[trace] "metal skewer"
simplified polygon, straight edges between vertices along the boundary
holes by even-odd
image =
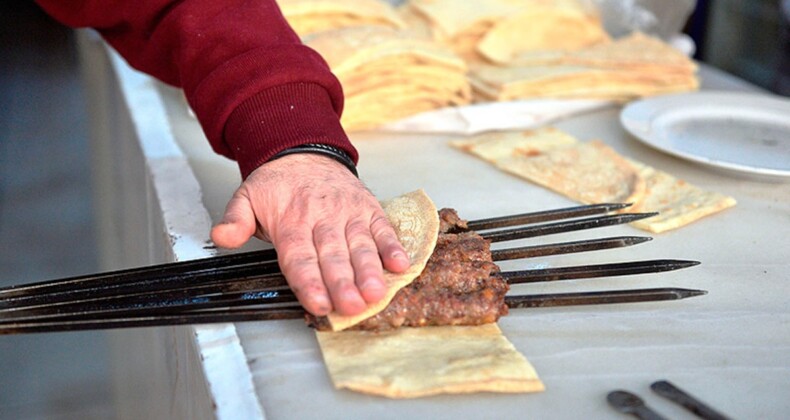
[[[52,292],[31,293],[24,295],[0,300],[0,311],[7,309],[56,303],[125,295],[145,292],[174,290],[199,285],[231,284],[254,280],[261,281],[267,281],[270,287],[282,286],[287,285],[285,279],[281,273],[262,266],[242,266],[240,267],[226,267],[214,270],[175,274],[170,277],[157,277],[149,279],[136,279],[132,282],[126,283],[116,283],[106,280],[98,284],[91,284],[87,287],[63,290]]]
[[[604,216],[552,223],[490,232],[482,232],[480,235],[485,239],[495,242],[514,240],[554,234],[609,226],[628,223],[657,215],[659,213],[631,213],[627,214]]]
[[[69,320],[51,320],[18,322],[10,321],[0,322],[0,334],[12,334],[124,328],[193,324],[271,320],[298,319],[304,316],[303,310],[296,306],[282,306],[278,307],[263,307],[252,309],[225,308],[220,311],[184,311],[161,315],[124,316],[116,318],[104,316],[94,318],[73,318]],[[642,289],[573,293],[512,296],[506,296],[505,301],[510,308],[528,308],[553,306],[586,305],[674,300],[702,295],[708,292],[700,290],[669,288]]]
[[[274,248],[269,250],[253,251],[187,261],[168,263],[146,267],[118,270],[97,274],[93,274],[12,286],[0,288],[0,298],[8,298],[33,293],[54,292],[66,290],[70,290],[74,287],[104,284],[108,282],[116,283],[133,282],[137,280],[171,276],[188,272],[197,272],[203,270],[212,269],[223,266],[237,266],[256,263],[257,264],[276,261],[277,257]]]
[[[12,286],[0,289],[0,299],[61,292],[73,292],[79,289],[118,287],[128,284],[136,287],[154,282],[158,279],[166,279],[170,281],[180,275],[198,276],[202,274],[208,276],[222,275],[223,270],[233,267],[249,266],[251,267],[262,266],[257,273],[261,274],[272,273],[279,270],[276,264],[277,259],[276,250],[267,250],[246,252],[206,258],[196,260],[163,264],[67,278]],[[533,223],[537,221],[556,220],[603,213],[627,207],[630,204],[597,204],[562,209],[529,213],[467,222],[471,226],[478,226],[478,229],[487,229],[493,226],[509,226]],[[585,229],[574,225],[568,225],[573,230]],[[595,223],[589,222],[590,228]]]
[[[633,205],[630,203],[604,203],[598,204],[581,206],[521,214],[517,215],[496,217],[471,221],[467,222],[468,229],[476,231],[544,222],[606,213],[623,209]]]
[[[213,322],[222,322],[300,317],[303,313],[280,271],[274,250],[266,250],[90,275],[0,289],[0,333],[57,331]],[[504,272],[499,274],[511,284],[634,274],[674,270],[699,264],[693,261],[654,260],[622,263]],[[636,291],[615,291],[605,295],[571,293],[567,294],[524,296],[507,296],[506,303],[513,308],[676,299],[695,295],[669,292],[676,289],[646,289],[640,293]],[[483,237],[496,242],[626,223],[655,215],[649,213],[594,217],[481,233]],[[648,237],[615,237],[491,251],[495,261],[607,249],[634,245],[652,239]],[[562,219],[569,219],[626,208],[629,204],[600,204],[473,221],[467,224],[472,228],[481,230]],[[550,298],[558,299],[555,303],[547,302]]]
[[[585,252],[631,246],[646,242],[653,239],[650,237],[644,237],[629,236],[625,237],[618,237],[588,240],[568,242],[563,243],[529,246],[515,248],[492,250],[491,252],[493,261],[510,260],[543,256]]]
[[[17,298],[0,302],[0,319],[25,313],[33,314],[62,313],[69,311],[83,311],[87,308],[117,308],[121,305],[138,306],[155,301],[186,299],[229,291],[277,292],[287,290],[287,284],[283,276],[271,275],[251,278],[243,277],[224,279],[218,279],[208,284],[180,284],[167,289],[153,290],[132,289],[127,291],[109,290],[92,290],[88,293],[81,293],[61,295],[30,296],[23,299]],[[699,264],[695,261],[673,260],[648,260],[634,262],[576,266],[501,272],[499,275],[510,284],[542,282],[648,273],[670,271],[689,267]]]
[[[499,274],[510,284],[530,283],[576,279],[606,277],[659,272],[670,271],[691,267],[700,264],[696,261],[676,260],[668,260],[651,260],[620,263],[550,268],[503,272]]]

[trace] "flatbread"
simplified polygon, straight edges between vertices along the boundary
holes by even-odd
[[[448,48],[428,40],[415,38],[411,33],[378,26],[362,26],[321,32],[306,36],[303,41],[322,55],[343,86],[345,94],[345,106],[341,123],[347,131],[367,129],[424,111],[449,106],[467,104],[472,100],[471,88],[465,75],[467,68],[465,62]]]
[[[498,22],[489,29],[477,45],[477,50],[489,60],[499,63],[507,63],[521,53],[537,51],[575,50],[610,41],[609,37],[598,18],[587,13],[582,8],[555,6],[541,6],[529,8]]]
[[[626,100],[657,94],[694,90],[699,87],[699,80],[696,74],[697,67],[692,60],[658,39],[638,33],[610,42],[601,42],[595,45],[565,52],[559,44],[554,50],[540,49],[540,42],[535,42],[533,50],[527,50],[514,43],[499,41],[494,49],[482,51],[495,60],[511,60],[504,66],[481,62],[470,63],[470,81],[478,97],[488,100],[509,100],[541,97],[564,98],[592,98]],[[515,52],[517,48],[523,48],[519,54]]]
[[[320,53],[335,74],[342,74],[387,57],[397,56],[418,57],[425,61],[439,63],[462,72],[466,70],[466,64],[446,48],[431,42],[414,38],[410,38],[408,33],[378,26],[362,26],[326,31],[307,36],[303,40],[306,45]]]
[[[544,387],[535,370],[527,360],[506,338],[496,324],[486,324],[479,326],[455,326],[412,328],[402,328],[384,332],[346,331],[337,333],[327,332],[317,332],[317,337],[328,370],[335,387],[392,398],[412,398],[447,393],[497,392],[514,393],[543,391]]]
[[[383,26],[393,28],[402,28],[406,26],[392,6],[385,2],[377,0],[278,0],[277,2],[283,14],[295,31],[302,37],[312,33],[328,30],[347,27],[368,25],[373,26]]]
[[[633,212],[660,212],[657,216],[633,222],[632,226],[655,233],[659,233],[678,228],[715,213],[736,205],[736,199],[719,193],[703,190],[687,182],[674,177],[668,173],[643,165],[636,163],[639,167],[640,173],[646,182],[646,195],[629,209]]]
[[[359,315],[347,316],[332,312],[327,316],[333,331],[339,331],[350,327],[378,313],[387,307],[396,293],[415,279],[423,270],[435,247],[439,230],[439,220],[438,211],[433,203],[423,190],[418,190],[381,203],[383,208],[393,226],[411,261],[411,266],[403,273],[397,274],[385,271],[384,278],[388,291],[383,299],[376,303],[369,305],[367,309]]]
[[[552,150],[534,157],[514,156],[501,159],[496,162],[496,166],[503,170],[560,193],[570,198],[587,204],[604,203],[633,203],[641,199],[645,191],[645,184],[636,167],[603,143],[595,140],[588,142]]]
[[[553,127],[546,127],[534,130],[491,132],[484,133],[462,139],[451,140],[449,145],[479,157],[491,163],[513,156],[522,156],[533,157],[557,148],[570,146],[579,142],[568,134]]]
[[[661,93],[692,90],[698,88],[698,79],[691,73],[665,72],[658,71],[646,72],[640,69],[619,69],[567,64],[505,67],[480,64],[471,67],[470,81],[475,89],[491,99],[506,100],[542,97],[563,98],[625,98],[629,99]]]
[[[479,33],[481,25],[488,27],[496,21],[504,17],[519,11],[525,7],[523,0],[487,0],[469,1],[447,0],[411,0],[410,5],[419,13],[425,16],[429,21],[434,30],[437,37],[445,40],[462,35],[466,32]]]
[[[634,227],[655,233],[659,233],[678,228],[737,204],[734,198],[718,193],[704,190],[664,172],[622,156],[600,142],[580,143],[567,133],[552,127],[520,132],[494,132],[450,141],[451,145],[485,160],[503,170],[558,192],[568,197],[584,203],[617,202],[633,202],[628,212],[659,212],[659,215],[631,223]]]

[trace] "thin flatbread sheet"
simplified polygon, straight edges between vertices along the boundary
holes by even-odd
[[[613,202],[632,203],[641,199],[645,191],[645,183],[637,168],[612,149],[598,140],[552,150],[534,157],[515,156],[497,160],[496,167],[555,191],[580,202],[589,204]]]
[[[455,326],[412,328],[401,328],[387,332],[346,331],[337,333],[329,332],[317,332],[317,336],[329,374],[336,388],[344,388],[364,393],[393,398],[414,398],[446,393],[498,392],[507,393],[543,392],[544,387],[535,370],[525,357],[518,352],[502,333],[496,324],[486,324],[479,326]]]
[[[422,272],[436,245],[439,229],[439,220],[438,211],[433,203],[423,190],[418,190],[381,203],[383,208],[395,230],[411,261],[411,266],[403,273],[398,274],[385,271],[384,278],[387,288],[386,296],[377,303],[369,305],[367,309],[358,315],[350,316],[341,315],[335,312],[330,313],[327,317],[334,331],[339,331],[350,327],[380,312],[387,307],[396,293],[415,279]]]
[[[646,182],[646,195],[631,207],[630,212],[660,212],[657,216],[633,222],[632,226],[655,233],[659,233],[679,228],[702,218],[736,205],[736,199],[716,192],[706,191],[662,171],[635,162],[640,168],[640,173]]]
[[[472,154],[492,163],[502,159],[514,156],[522,156],[533,157],[557,148],[570,146],[579,142],[568,134],[553,127],[545,127],[536,130],[487,132],[474,136],[450,141],[450,145],[464,151]]]

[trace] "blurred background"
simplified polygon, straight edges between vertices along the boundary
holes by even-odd
[[[94,199],[91,183],[88,119],[72,31],[51,20],[30,1],[2,2],[0,9],[0,286],[95,272],[98,268],[93,215]],[[111,419],[111,384],[107,362],[107,345],[102,332],[0,337],[0,419]],[[696,44],[695,58],[777,93],[790,96],[790,0],[698,0],[684,31]]]

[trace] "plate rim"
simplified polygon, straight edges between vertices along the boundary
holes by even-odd
[[[632,114],[644,107],[653,107],[651,121],[670,105],[679,100],[691,98],[695,101],[718,100],[724,99],[738,101],[748,100],[770,102],[781,107],[787,107],[790,112],[790,100],[777,95],[762,93],[719,91],[705,91],[700,92],[662,95],[638,100],[627,104],[620,112],[619,119],[622,127],[641,143],[660,151],[683,159],[720,169],[751,175],[758,175],[778,179],[790,179],[790,170],[757,167],[749,165],[721,161],[690,153],[683,152],[660,143],[650,137],[650,121],[636,120]],[[731,104],[716,103],[716,107],[726,106]],[[690,107],[698,104],[689,104]]]

